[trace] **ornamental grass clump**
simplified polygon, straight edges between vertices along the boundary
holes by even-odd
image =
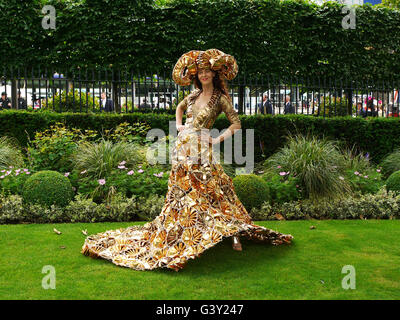
[[[342,197],[351,193],[351,187],[344,177],[344,173],[346,166],[346,161],[336,142],[325,138],[321,139],[314,136],[305,136],[298,134],[298,135],[289,135],[287,144],[264,162],[265,171],[271,172],[290,174],[297,178],[298,183],[304,197],[314,200],[324,198],[333,199]]]

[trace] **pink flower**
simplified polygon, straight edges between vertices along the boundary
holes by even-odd
[[[81,171],[80,174],[83,174],[87,172],[86,168],[85,170]]]
[[[132,170],[130,171],[126,174],[131,175],[135,172]]]
[[[27,169],[23,169],[23,171],[28,172],[26,171],[30,171]]]
[[[4,169],[2,170],[1,171],[1,172],[5,172],[5,169]]]
[[[296,188],[300,187],[298,186],[300,185],[296,185]]]
[[[279,166],[278,164],[277,168],[281,168],[280,164]]]
[[[9,166],[9,168],[13,168],[13,166]]]
[[[163,176],[163,172],[161,172],[157,174],[152,174],[157,177],[162,177]]]
[[[126,163],[126,161],[123,161],[118,164],[120,165],[125,165]]]
[[[358,175],[361,174],[357,171],[353,173],[356,175]]]
[[[29,170],[28,172],[27,170],[26,174],[30,174]]]
[[[137,166],[140,168],[143,166],[141,165]]]
[[[22,169],[17,169],[16,171],[18,174],[21,170]]]
[[[106,182],[106,180],[104,179],[99,179],[98,182],[100,185],[104,185]]]
[[[382,171],[379,169],[376,170],[378,173]]]
[[[286,172],[281,172],[279,173],[281,176],[285,176],[286,174]]]
[[[16,172],[15,174],[16,176],[19,175],[19,172]]]
[[[144,172],[144,170],[140,169],[137,171],[140,173]]]
[[[0,175],[0,179],[2,179],[6,176],[3,175],[1,177]]]
[[[363,177],[367,179],[368,177],[368,175],[366,175]]]
[[[67,172],[63,175],[67,177],[68,177],[70,173],[71,172]]]
[[[119,165],[118,168],[120,169],[124,169],[126,167],[123,165]]]

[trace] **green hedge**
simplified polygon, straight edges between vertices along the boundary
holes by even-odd
[[[331,1],[320,6],[310,1],[294,0],[178,0],[164,1],[165,5],[160,7],[155,0],[71,0],[67,1],[53,0],[34,0],[28,1],[9,0],[0,2],[0,35],[0,66],[15,66],[24,67],[37,66],[63,68],[107,67],[111,65],[117,69],[164,70],[170,73],[179,56],[188,50],[218,48],[237,57],[240,74],[270,76],[318,76],[373,79],[396,77],[400,74],[400,15],[398,10],[376,6],[366,5],[356,8],[356,29],[344,29],[341,24],[345,17],[341,4]],[[56,30],[42,29],[41,21],[44,16],[41,10],[44,4],[54,5],[56,12]]]
[[[368,152],[372,161],[377,164],[388,154],[392,152],[396,147],[400,147],[400,121],[396,118],[375,118],[366,120],[361,118],[343,117],[326,118],[301,115],[256,115],[250,116],[240,115],[243,129],[253,128],[255,132],[255,161],[260,161],[270,156],[286,143],[285,138],[288,133],[311,133],[320,137],[324,136],[341,141],[345,144],[357,146],[366,153]],[[74,128],[98,130],[115,128],[119,123],[126,122],[133,124],[139,121],[147,123],[153,128],[162,129],[167,135],[169,131],[169,121],[175,121],[175,115],[167,114],[136,113],[126,114],[102,114],[35,112],[9,110],[0,112],[0,136],[7,135],[17,138],[23,148],[28,142],[27,132],[32,140],[35,132],[45,130],[57,122],[64,122],[68,128]],[[230,123],[223,113],[216,119],[214,127],[220,130],[228,127]],[[242,134],[243,151],[245,147],[245,133]],[[260,147],[260,141],[264,142],[264,153]]]
[[[351,197],[351,196],[331,201],[322,201],[314,202],[306,200],[293,201],[282,203],[276,203],[272,205],[268,202],[264,202],[260,209],[253,208],[250,213],[253,220],[281,220],[326,219],[400,219],[400,193],[391,191],[387,192],[384,187],[375,194],[368,194]]]
[[[111,203],[105,204],[97,204],[91,199],[87,199],[78,196],[65,207],[53,205],[51,207],[39,204],[24,203],[23,198],[19,195],[13,195],[7,196],[0,194],[0,224],[29,223],[73,223],[78,222],[135,221],[143,220],[147,221],[151,221],[160,214],[165,201],[165,196],[152,195],[147,198],[134,196],[130,198],[121,197],[116,197]]]

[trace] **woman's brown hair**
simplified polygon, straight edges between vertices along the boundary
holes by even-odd
[[[230,102],[232,102],[231,96],[229,94],[228,88],[227,84],[225,80],[220,78],[220,74],[219,71],[213,71],[215,72],[215,76],[213,78],[213,86],[218,89],[227,97]],[[198,73],[196,73],[194,80],[195,87],[199,89],[202,89],[202,85],[201,82],[198,77]]]

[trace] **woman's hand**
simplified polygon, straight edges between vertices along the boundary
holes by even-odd
[[[186,125],[180,125],[176,127],[178,128],[177,129],[179,132],[184,130],[185,126]]]
[[[200,136],[201,140],[209,143],[213,144],[213,145],[220,142],[219,138],[213,138],[208,134],[204,134]]]

